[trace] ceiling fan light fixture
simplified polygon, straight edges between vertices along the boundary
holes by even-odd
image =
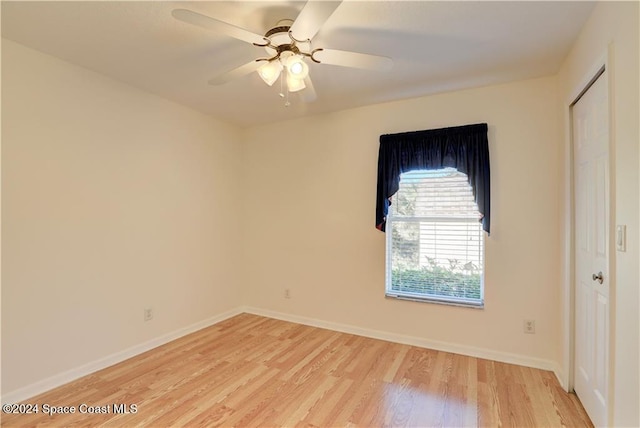
[[[301,55],[293,55],[288,57],[285,61],[285,65],[290,75],[297,79],[303,79],[308,76],[309,70],[308,66]]]
[[[264,82],[271,87],[280,78],[280,96],[287,99],[285,106],[290,105],[287,94],[307,88],[302,97],[307,102],[315,100],[317,95],[310,79],[307,59],[317,64],[326,64],[376,70],[388,70],[393,64],[391,58],[341,50],[320,48],[312,49],[312,40],[342,1],[316,1],[308,0],[295,20],[287,19],[279,21],[263,35],[258,34],[221,20],[186,9],[176,9],[172,11],[172,16],[179,21],[224,34],[265,50],[268,56],[259,58],[210,79],[209,84],[220,85],[238,77],[244,76],[256,71]]]
[[[281,74],[283,67],[279,60],[275,60],[266,63],[258,68],[258,74],[267,85],[272,86]]]
[[[304,79],[299,79],[293,76],[289,73],[287,73],[287,79],[286,79],[288,91],[291,92],[296,92],[306,88],[306,83],[305,85]]]

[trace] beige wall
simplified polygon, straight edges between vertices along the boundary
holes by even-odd
[[[463,345],[467,351],[475,348],[525,357],[540,364],[555,363],[559,357],[558,312],[560,285],[558,191],[559,174],[560,116],[555,78],[544,78],[372,106],[248,129],[244,137],[244,221],[246,236],[244,252],[246,303],[263,309],[418,338],[424,341]],[[385,236],[374,228],[377,156],[380,134],[477,123],[488,122],[492,176],[492,234],[486,241],[485,309],[481,310],[384,298]],[[529,335],[523,333],[523,319],[536,319],[537,334]],[[291,289],[291,299],[284,299],[283,289]]]
[[[612,300],[613,321],[611,363],[613,385],[611,423],[616,426],[640,426],[640,416],[639,412],[640,394],[639,312],[640,254],[639,188],[640,182],[638,163],[640,134],[639,129],[640,110],[639,105],[640,82],[639,53],[639,2],[602,2],[597,5],[559,73],[560,94],[566,116],[569,104],[604,60],[609,57],[609,76],[613,83],[610,95],[613,108],[613,119],[614,149],[612,157],[614,163],[615,203],[612,209],[615,214],[615,224],[627,225],[627,252],[615,252],[616,268],[610,273],[617,278]],[[565,145],[569,144],[569,135],[564,135]],[[566,351],[563,359],[567,361]]]
[[[239,167],[241,156],[237,130],[193,111],[9,41],[2,40],[2,239],[2,393],[7,393],[208,318],[240,305],[237,265],[239,246]],[[151,322],[143,323],[143,308],[152,305],[156,316]]]

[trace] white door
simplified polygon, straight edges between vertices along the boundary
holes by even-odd
[[[605,71],[574,105],[572,110],[574,149],[575,241],[575,332],[574,389],[593,422],[597,426],[607,426],[609,334],[609,195],[609,120],[607,76]]]

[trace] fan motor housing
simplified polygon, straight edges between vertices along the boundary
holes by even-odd
[[[273,34],[283,33],[287,36],[290,29],[290,26],[278,26],[269,30],[265,33],[265,37],[271,40],[271,36],[275,35]]]
[[[287,25],[283,26],[278,26],[266,31],[265,36],[269,41],[269,45],[265,46],[265,49],[270,56],[278,56],[284,52],[292,52],[299,55],[300,51],[297,47],[296,43],[289,35],[290,26]]]

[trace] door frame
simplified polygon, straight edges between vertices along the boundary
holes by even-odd
[[[615,123],[614,98],[614,76],[613,63],[614,47],[612,42],[606,52],[600,56],[583,75],[578,85],[573,88],[563,103],[565,137],[564,146],[564,196],[562,201],[563,215],[562,223],[563,227],[561,252],[562,258],[561,273],[562,288],[561,303],[562,313],[561,317],[563,338],[562,343],[562,368],[558,377],[566,392],[572,392],[574,388],[575,320],[575,240],[574,217],[575,213],[574,200],[574,161],[573,144],[574,140],[572,128],[573,118],[573,106],[603,72],[606,71],[608,96],[609,132],[609,278],[610,293],[609,308],[609,355],[607,403],[607,420],[610,425],[612,421],[614,368],[615,341],[616,269],[615,225],[616,221],[615,199]]]

